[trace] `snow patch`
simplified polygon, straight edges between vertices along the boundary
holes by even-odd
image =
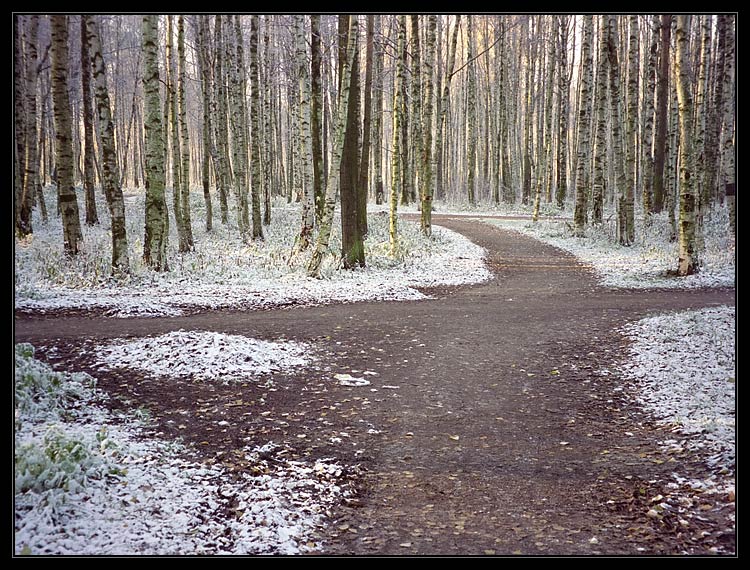
[[[635,383],[638,388],[635,399],[660,422],[673,427],[676,432],[686,437],[686,442],[666,441],[663,445],[683,445],[690,449],[706,449],[713,454],[710,460],[712,466],[733,469],[735,461],[736,357],[736,307],[723,306],[713,308],[660,315],[640,320],[625,327],[623,333],[633,340],[629,360],[621,365],[622,375]]]
[[[250,338],[240,335],[231,335],[207,331],[190,331],[178,330],[160,336],[134,339],[119,339],[107,345],[100,345],[95,348],[97,359],[108,368],[129,368],[157,375],[213,381],[218,380],[226,381],[243,380],[249,377],[289,371],[312,363],[311,347],[304,343],[289,341],[267,341]]]

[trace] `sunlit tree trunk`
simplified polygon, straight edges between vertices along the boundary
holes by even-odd
[[[54,14],[51,18],[52,38],[52,90],[54,110],[56,161],[59,205],[62,214],[64,250],[69,255],[78,255],[82,240],[78,203],[74,187],[74,170],[72,140],[72,127],[68,80],[68,43],[68,16]]]
[[[428,238],[432,233],[431,215],[432,209],[432,201],[434,192],[432,170],[432,142],[433,120],[433,99],[434,95],[433,76],[437,16],[429,14],[427,28],[425,57],[422,72],[424,76],[423,83],[424,89],[422,149],[422,161],[420,181],[421,191],[421,230]]]
[[[124,201],[122,192],[120,175],[115,146],[115,128],[111,113],[109,90],[97,24],[93,16],[82,15],[87,30],[88,50],[93,70],[94,92],[96,100],[98,134],[101,142],[101,183],[110,213],[112,249],[112,273],[116,276],[126,274],[130,272]]]
[[[300,108],[299,127],[302,143],[302,163],[303,185],[302,216],[301,227],[298,239],[298,249],[302,251],[306,250],[311,242],[315,219],[315,206],[313,161],[314,154],[311,127],[311,93],[307,63],[307,56],[305,40],[305,23],[303,15],[295,15],[295,24],[296,52]]]

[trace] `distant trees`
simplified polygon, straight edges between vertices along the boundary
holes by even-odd
[[[156,268],[166,270],[167,205],[163,197],[171,185],[176,251],[186,253],[195,247],[194,224],[212,232],[214,220],[248,240],[261,240],[276,196],[302,201],[298,254],[325,235],[327,210],[341,200],[342,265],[355,268],[365,263],[367,201],[390,202],[391,248],[398,253],[398,204],[419,203],[422,232],[431,235],[433,200],[526,205],[538,220],[548,207],[573,208],[575,233],[583,235],[588,225],[614,224],[621,245],[634,244],[636,220],[665,212],[679,239],[684,192],[679,173],[690,160],[695,202],[695,259],[699,259],[702,220],[712,215],[712,205],[726,202],[733,232],[735,225],[735,15],[697,15],[686,22],[669,15],[589,15],[356,16],[274,14],[267,16],[150,16],[147,27],[139,16],[69,16],[63,32],[59,16],[14,16],[14,225],[20,238],[33,232],[32,214],[47,220],[42,185],[60,183],[60,212],[72,233],[72,188],[80,187],[87,225],[98,221],[96,188],[102,188],[113,228],[113,272],[128,270],[122,188],[147,186],[144,256]],[[190,220],[190,183],[201,180],[206,220]],[[346,60],[351,59],[340,160],[336,149]],[[67,31],[67,55],[50,61],[54,40]],[[347,51],[350,23],[359,38],[353,55]],[[689,82],[680,96],[678,56]],[[693,110],[687,123],[679,110],[689,98]],[[67,120],[70,137],[60,139],[57,126]],[[72,253],[81,240],[65,237]],[[63,72],[69,101],[62,102]]]

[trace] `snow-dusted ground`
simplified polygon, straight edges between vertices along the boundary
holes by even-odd
[[[713,454],[709,462],[713,467],[734,469],[735,458],[736,314],[734,307],[721,307],[659,315],[641,320],[626,326],[623,333],[634,341],[629,349],[629,360],[620,366],[620,375],[634,382],[638,390],[633,395],[634,399],[660,422],[672,428],[684,441],[669,441],[664,444],[670,446],[677,443],[687,449],[703,449]]]
[[[312,347],[307,344],[290,341],[276,342],[259,340],[239,335],[230,335],[207,331],[189,331],[179,330],[155,337],[116,340],[106,345],[98,345],[95,350],[97,358],[104,368],[127,368],[170,377],[189,377],[200,380],[211,380],[229,381],[281,371],[287,371],[307,365],[312,361]]]
[[[345,468],[325,458],[310,464],[285,459],[285,450],[271,442],[261,448],[243,450],[254,466],[254,472],[234,475],[217,466],[205,466],[191,458],[189,452],[177,443],[138,437],[142,427],[131,417],[115,417],[98,405],[105,396],[95,389],[95,381],[90,375],[58,373],[33,358],[30,345],[16,345],[15,520],[15,554],[119,555],[164,554],[297,554],[320,547],[311,534],[323,524],[327,510],[350,492],[342,479]]]
[[[637,220],[636,243],[628,247],[620,246],[615,239],[612,223],[608,223],[598,228],[587,227],[585,238],[572,237],[571,221],[541,220],[535,223],[528,220],[502,220],[482,219],[486,223],[520,232],[569,252],[594,269],[603,285],[618,288],[690,288],[735,286],[735,240],[731,237],[726,209],[717,208],[704,223],[704,248],[700,255],[703,264],[699,273],[691,276],[676,278],[667,274],[677,268],[678,252],[678,242],[669,242],[667,215],[652,216],[652,225],[644,230],[642,220]]]
[[[491,276],[483,261],[486,252],[459,234],[435,225],[432,239],[422,237],[417,223],[400,221],[400,255],[395,259],[390,256],[387,214],[374,211],[369,217],[369,236],[366,242],[367,268],[353,271],[340,270],[338,254],[327,256],[321,280],[308,278],[305,271],[310,252],[291,256],[300,219],[299,206],[276,202],[271,225],[264,227],[265,241],[245,243],[241,239],[234,224],[226,226],[214,219],[214,231],[208,234],[204,228],[203,198],[194,192],[191,196],[195,251],[184,255],[176,253],[176,229],[172,223],[168,254],[170,272],[155,273],[142,265],[143,192],[127,192],[126,197],[127,224],[132,275],[128,281],[116,283],[109,278],[111,250],[108,214],[100,207],[101,226],[85,227],[82,253],[71,261],[63,254],[60,221],[53,217],[46,225],[35,219],[35,233],[26,241],[16,241],[15,262],[15,306],[19,309],[44,311],[61,308],[97,308],[112,316],[175,316],[196,308],[256,308],[379,300],[414,300],[426,297],[414,287],[474,283],[486,280]],[[340,252],[340,222],[336,218],[330,248],[332,252]]]

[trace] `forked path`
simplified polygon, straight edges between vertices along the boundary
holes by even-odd
[[[178,435],[198,448],[204,459],[246,470],[240,448],[273,440],[289,447],[290,455],[305,458],[335,457],[342,463],[362,466],[355,474],[358,495],[330,514],[332,522],[322,536],[327,554],[614,554],[706,552],[699,533],[709,527],[713,544],[733,552],[734,533],[725,533],[720,507],[705,508],[702,526],[681,528],[674,519],[647,517],[651,497],[665,490],[674,470],[700,475],[700,457],[670,456],[660,451],[656,441],[674,436],[653,425],[623,398],[618,377],[599,373],[624,355],[624,343],[615,328],[654,312],[735,303],[735,290],[615,291],[599,287],[593,275],[571,255],[527,237],[470,220],[435,215],[434,222],[460,232],[488,250],[493,279],[481,285],[433,290],[434,301],[369,303],[255,312],[213,312],[187,317],[156,319],[16,318],[16,340],[59,347],[55,360],[78,370],[94,364],[80,349],[112,337],[153,335],[179,329],[212,330],[270,339],[286,338],[311,342],[328,354],[305,378],[276,376],[273,390],[253,384],[223,386],[187,381],[170,382],[122,372],[96,373],[105,389],[151,409],[164,436]],[[374,371],[370,386],[342,387],[332,378],[336,372]],[[218,419],[229,422],[230,428],[216,429]],[[252,409],[232,402],[252,402]]]

